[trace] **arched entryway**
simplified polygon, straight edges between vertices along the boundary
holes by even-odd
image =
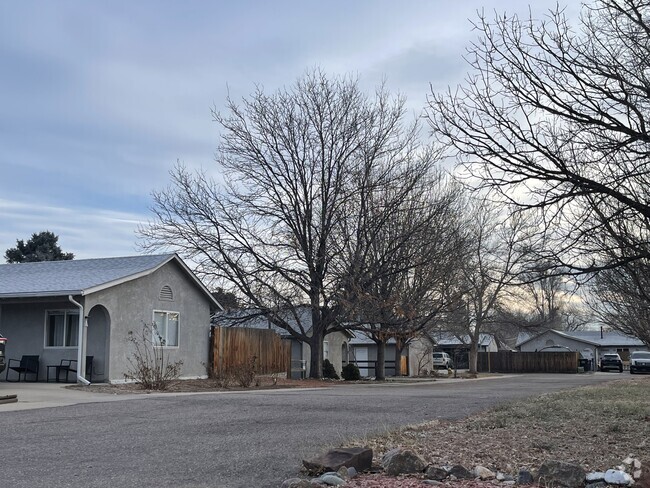
[[[107,309],[101,305],[95,305],[88,314],[88,322],[86,352],[86,356],[93,356],[93,367],[92,382],[101,382],[108,378],[109,339],[110,321],[110,315]]]

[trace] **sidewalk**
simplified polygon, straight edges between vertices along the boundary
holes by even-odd
[[[126,400],[134,398],[142,398],[142,394],[128,394],[114,395],[79,391],[65,388],[69,384],[53,383],[30,383],[20,382],[14,383],[1,381],[0,386],[0,396],[17,394],[18,402],[12,403],[0,404],[0,413],[10,411],[25,410],[39,408],[67,406],[76,404]]]

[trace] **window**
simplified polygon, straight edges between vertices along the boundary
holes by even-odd
[[[323,360],[329,360],[329,343],[328,341],[324,341],[323,344]]]
[[[48,311],[46,314],[46,347],[77,347],[78,343],[79,315],[77,311]]]
[[[154,321],[157,331],[154,332],[154,344],[161,346],[176,347],[179,345],[179,313],[170,311],[154,311]]]

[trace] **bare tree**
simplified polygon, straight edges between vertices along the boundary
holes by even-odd
[[[540,210],[544,215],[551,244],[542,260],[550,258],[574,272],[581,273],[618,266],[650,255],[650,134],[648,130],[650,79],[650,4],[644,0],[597,0],[591,5],[584,5],[578,28],[572,27],[559,7],[540,21],[500,15],[492,22],[481,16],[476,24],[481,38],[469,48],[467,59],[472,70],[464,85],[446,94],[432,94],[429,101],[428,118],[440,140],[450,145],[472,181],[522,208]]]
[[[469,364],[469,373],[476,373],[478,352],[481,336],[493,324],[504,299],[517,281],[529,252],[531,236],[534,228],[521,214],[515,213],[505,219],[500,210],[484,199],[474,201],[465,225],[469,232],[465,258],[459,273],[455,276],[456,298],[447,319],[450,330],[463,339],[468,336],[470,345]]]
[[[614,269],[606,270],[598,274],[593,283],[593,289],[594,293],[590,303],[598,319],[606,325],[625,334],[638,338],[650,347],[650,261],[643,259]]]
[[[172,173],[172,186],[154,194],[154,221],[140,230],[148,249],[171,248],[180,252],[197,264],[197,272],[215,286],[220,286],[246,299],[244,306],[265,316],[269,321],[311,347],[310,377],[321,377],[323,340],[326,334],[342,328],[340,299],[349,265],[344,261],[346,236],[343,231],[355,231],[354,227],[340,224],[359,221],[359,182],[367,171],[379,174],[411,163],[419,150],[416,125],[404,125],[404,98],[392,97],[381,86],[371,98],[361,92],[356,80],[344,77],[329,77],[315,69],[298,79],[293,86],[267,94],[260,88],[240,105],[228,99],[228,114],[213,112],[222,132],[216,159],[227,182],[219,184],[203,173],[192,173],[179,166]]]
[[[395,339],[395,375],[401,375],[401,353],[411,340],[429,326],[445,305],[444,290],[452,270],[459,262],[458,250],[462,249],[460,228],[460,189],[439,172],[431,172],[427,166],[418,162],[409,173],[393,181],[391,186],[373,190],[367,199],[363,223],[357,227],[359,231],[349,244],[350,264],[349,281],[343,301],[348,311],[348,323],[360,329],[377,344],[378,350],[375,378],[382,381],[385,377],[385,347],[388,340]]]

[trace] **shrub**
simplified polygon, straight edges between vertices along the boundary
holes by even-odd
[[[128,331],[128,340],[135,349],[128,358],[129,367],[124,376],[126,380],[133,380],[141,385],[144,389],[153,390],[166,390],[171,383],[179,378],[181,372],[182,360],[171,363],[165,354],[165,341],[160,335],[155,324],[143,324],[141,332],[137,334],[132,331]]]
[[[256,356],[252,356],[249,360],[243,363],[237,365],[232,368],[231,373],[235,380],[239,385],[241,387],[246,388],[250,387],[253,382],[255,378],[256,370]]]
[[[326,358],[323,362],[323,378],[332,379],[340,379],[332,363],[327,359]]]
[[[360,375],[360,371],[357,365],[353,363],[349,363],[343,367],[341,375],[345,381],[353,381],[360,380],[361,376]]]

